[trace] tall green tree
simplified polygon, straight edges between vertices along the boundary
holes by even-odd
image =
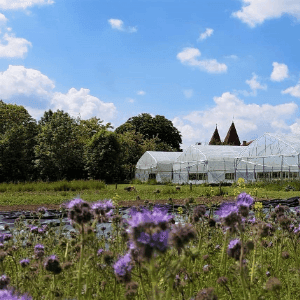
[[[39,131],[39,127],[34,120],[23,106],[7,104],[0,100],[0,182],[21,181],[28,181],[36,179],[36,174],[34,164],[35,155],[34,150],[36,143],[36,137]]]
[[[84,148],[85,169],[88,173],[89,179],[98,179],[106,181],[107,183],[116,182],[120,180],[120,157],[121,153],[120,144],[116,134],[103,128],[94,135],[92,137],[87,143]]]
[[[177,128],[175,128],[172,122],[163,116],[157,115],[153,118],[150,114],[144,113],[137,116],[133,117],[129,119],[123,124],[117,128],[116,128],[115,132],[119,134],[130,131],[134,131],[142,134],[145,139],[149,140],[155,138],[159,139],[155,142],[159,145],[158,149],[162,149],[159,151],[180,151],[180,145],[182,142],[181,135]]]
[[[69,180],[86,178],[87,174],[84,170],[84,165],[83,152],[84,154],[83,144],[78,140],[79,132],[79,128],[76,120],[70,117],[69,114],[59,110],[53,113],[50,109],[49,111],[44,113],[44,115],[39,122],[40,127],[40,131],[37,137],[37,144],[34,149],[36,157],[35,165],[42,179],[45,180],[53,181],[65,179]]]

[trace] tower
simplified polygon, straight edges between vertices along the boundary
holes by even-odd
[[[220,145],[222,144],[218,131],[217,126],[216,124],[216,128],[209,143],[209,145]]]
[[[240,146],[241,143],[240,142],[235,126],[233,122],[232,123],[230,127],[226,136],[223,144],[226,145]]]

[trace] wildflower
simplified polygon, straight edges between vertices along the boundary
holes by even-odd
[[[241,252],[241,243],[239,239],[233,239],[235,240],[231,240],[228,246],[227,250],[227,254],[231,257],[237,260],[239,260]]]
[[[206,209],[204,205],[199,205],[195,207],[193,214],[193,218],[194,222],[196,222],[205,215],[206,211]]]
[[[270,277],[271,275],[269,271],[267,271],[266,274],[267,277]]]
[[[272,236],[275,231],[275,230],[271,224],[269,223],[265,223],[263,222],[258,225],[259,231],[260,236],[263,237]]]
[[[97,255],[98,256],[100,256],[102,253],[103,252],[105,251],[101,248],[101,249],[98,250]]]
[[[280,290],[281,286],[281,282],[275,277],[271,277],[267,282],[266,285],[266,289],[270,291],[276,291]]]
[[[46,270],[51,272],[55,274],[57,274],[61,273],[62,269],[59,263],[58,259],[56,255],[50,255],[52,256],[48,257],[44,265],[44,266]]]
[[[285,207],[286,206],[283,206],[279,204],[279,206],[278,204],[275,208],[275,212],[278,218],[284,215]]]
[[[0,290],[0,299],[7,300],[32,300],[32,297],[28,296],[28,294],[21,295],[14,290],[14,288],[12,289],[8,289]]]
[[[98,220],[98,223],[106,223],[108,220],[108,216],[109,218],[112,214],[115,207],[112,202],[112,200],[103,200],[105,201],[100,201],[96,202],[91,205],[91,208],[94,214],[95,218],[99,219]]]
[[[2,275],[0,278],[0,289],[5,289],[6,287],[10,282],[10,278],[5,275]]]
[[[29,265],[30,260],[28,259],[22,259],[24,260],[20,260],[20,263],[23,268]]]
[[[130,253],[127,253],[124,257],[120,258],[113,266],[115,274],[116,274],[119,280],[124,280],[125,282],[129,282],[131,278],[130,273],[130,272],[132,268],[131,261],[131,257]]]
[[[216,214],[224,220],[225,225],[231,227],[232,229],[234,225],[241,222],[241,218],[239,214],[239,209],[236,205],[235,203],[228,202],[226,203],[222,203],[218,211],[216,211]]]
[[[47,211],[47,209],[43,207],[39,208],[38,207],[38,212],[42,214],[45,214]]]
[[[278,221],[280,225],[283,229],[288,230],[290,225],[291,225],[291,218],[287,217],[288,216],[281,215],[278,219]]]
[[[34,252],[37,258],[42,258],[44,254],[44,246],[40,244],[37,244],[34,248]]]
[[[196,233],[194,229],[191,224],[185,224],[183,227],[181,223],[180,223],[176,225],[175,225],[172,230],[170,234],[170,243],[173,244],[178,251],[178,254],[180,254],[182,249],[186,243],[187,244],[192,238],[193,240],[196,236]]]
[[[3,262],[6,256],[7,256],[7,252],[1,251],[0,252],[0,262]]]
[[[253,199],[251,196],[244,192],[245,193],[241,193],[237,198],[236,206],[237,205],[239,209],[239,213],[244,217],[247,217],[249,213],[249,209],[250,207],[253,203]]]
[[[217,300],[218,298],[214,293],[214,289],[212,288],[207,288],[205,289],[204,289],[198,292],[198,294],[196,296],[195,300]]]

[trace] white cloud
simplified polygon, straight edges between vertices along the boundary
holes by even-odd
[[[1,13],[0,14],[0,25],[2,25],[6,24],[7,20],[9,20],[5,17],[6,16]]]
[[[27,53],[28,49],[28,46],[33,46],[30,42],[23,38],[17,38],[13,36],[15,35],[9,35],[6,33],[3,38],[0,42],[0,57],[19,57],[23,58],[25,53]],[[7,44],[2,44],[3,40],[7,42]]]
[[[131,27],[125,28],[124,26],[124,22],[122,20],[118,19],[109,19],[108,21],[112,28],[113,29],[115,29],[121,31],[126,31],[132,33],[137,32],[137,28],[135,27]]]
[[[280,64],[276,62],[273,62],[273,70],[270,77],[272,81],[282,81],[286,78],[288,78],[288,69],[287,65],[283,64]]]
[[[228,55],[230,56],[225,56],[225,58],[230,58],[235,60],[239,58],[238,57],[237,55]]]
[[[133,103],[135,102],[135,100],[131,98],[128,98],[128,102]]]
[[[56,3],[52,0],[29,0],[31,1],[25,0],[0,0],[0,9],[6,10],[13,9],[25,9],[28,7],[30,7],[36,5],[46,5]]]
[[[215,59],[207,60],[201,60],[197,59],[200,55],[201,57],[201,52],[196,48],[184,48],[183,51],[177,54],[177,59],[181,61],[181,63],[189,66],[193,66],[198,67],[202,70],[204,70],[210,73],[222,73],[227,71],[227,66],[224,64],[218,63]]]
[[[256,91],[259,89],[266,90],[267,88],[267,86],[265,85],[261,85],[257,80],[257,75],[255,73],[251,74],[253,75],[251,79],[250,80],[246,80],[246,82],[250,87],[252,90],[252,95],[254,95],[254,97],[257,93]]]
[[[202,40],[206,39],[206,38],[211,36],[213,34],[214,30],[210,28],[206,28],[206,31],[203,33],[201,33],[198,39],[198,40]]]
[[[290,124],[291,133],[296,134],[300,134],[300,120],[298,117],[295,122],[291,125]]]
[[[292,87],[290,87],[280,93],[284,94],[290,94],[290,95],[295,97],[300,98],[300,80],[297,85]]]
[[[76,118],[80,112],[81,119],[87,119],[93,116],[97,116],[105,121],[107,121],[115,116],[116,112],[116,106],[112,103],[106,103],[100,100],[99,98],[89,95],[90,90],[82,88],[79,90],[74,89],[76,88],[72,88],[65,94],[58,92],[54,94],[51,100],[51,104],[54,110],[60,109],[68,112],[71,116]]]
[[[146,94],[145,91],[141,90],[137,92],[137,95],[145,95]]]
[[[227,92],[218,97],[213,98],[215,105],[207,110],[198,111],[194,111],[187,115],[182,117],[177,117],[173,120],[174,126],[178,128],[182,134],[184,144],[193,144],[196,142],[209,142],[215,128],[216,123],[222,142],[224,139],[233,120],[241,142],[245,140],[249,141],[255,135],[259,136],[266,132],[272,132],[289,131],[293,129],[285,123],[289,119],[298,111],[298,106],[294,102],[277,105],[264,104],[260,105],[254,103],[250,104],[246,104],[236,96]]]
[[[186,98],[188,98],[188,99],[192,97],[193,95],[193,90],[191,89],[187,89],[189,90],[184,90],[183,92]]]
[[[299,0],[242,0],[243,4],[242,9],[232,14],[235,17],[239,18],[242,22],[246,23],[251,27],[255,27],[255,26],[263,23],[266,19],[280,18],[283,14],[287,14],[292,16],[300,20],[300,4]]]
[[[13,30],[11,29],[13,28],[7,27],[7,31],[10,32]]]
[[[28,69],[23,66],[15,66],[9,65],[8,69],[4,72],[0,72],[0,94],[2,99],[8,99],[13,95],[17,95],[19,94],[28,96],[29,95],[48,96],[51,92],[55,85],[53,81],[39,71],[34,69]]]

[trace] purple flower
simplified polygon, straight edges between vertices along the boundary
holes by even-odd
[[[104,253],[104,248],[103,250],[102,248],[98,250],[97,255],[98,256],[100,256],[103,251]]]
[[[24,267],[28,265],[29,265],[30,261],[29,259],[22,259],[24,260],[20,260],[20,263],[22,267]]]
[[[240,194],[239,194],[237,198],[237,202],[236,203],[238,207],[243,206],[248,207],[248,208],[252,205],[254,201],[252,197],[248,194],[244,192]]]
[[[227,203],[222,203],[218,211],[215,212],[215,214],[222,218],[225,218],[232,214],[237,214],[238,212],[238,208],[235,203],[231,202],[225,202]]]
[[[53,274],[57,274],[61,273],[62,269],[59,263],[59,261],[56,255],[52,255],[48,257],[44,265],[44,266],[46,270],[55,273]]]
[[[77,198],[72,200],[69,202],[64,204],[64,207],[65,205],[67,209],[72,209],[74,206],[84,202],[85,201],[79,198]]]
[[[236,245],[240,244],[240,240],[238,239],[233,239],[235,240],[231,240],[228,246],[228,249],[234,249],[232,248],[236,247]]]
[[[115,274],[122,277],[123,276],[132,269],[132,266],[130,264],[131,260],[131,256],[130,253],[128,253],[123,257],[121,258],[113,265]]]
[[[227,250],[227,254],[231,257],[237,260],[239,260],[241,252],[241,243],[239,239],[233,239],[235,240],[231,240],[228,246]]]
[[[0,278],[0,289],[5,289],[6,287],[10,282],[10,278],[5,275],[2,275]]]
[[[28,294],[20,295],[18,294],[20,293],[16,293],[11,289],[7,289],[3,290],[0,290],[0,300],[32,300],[32,297],[28,296]]]

